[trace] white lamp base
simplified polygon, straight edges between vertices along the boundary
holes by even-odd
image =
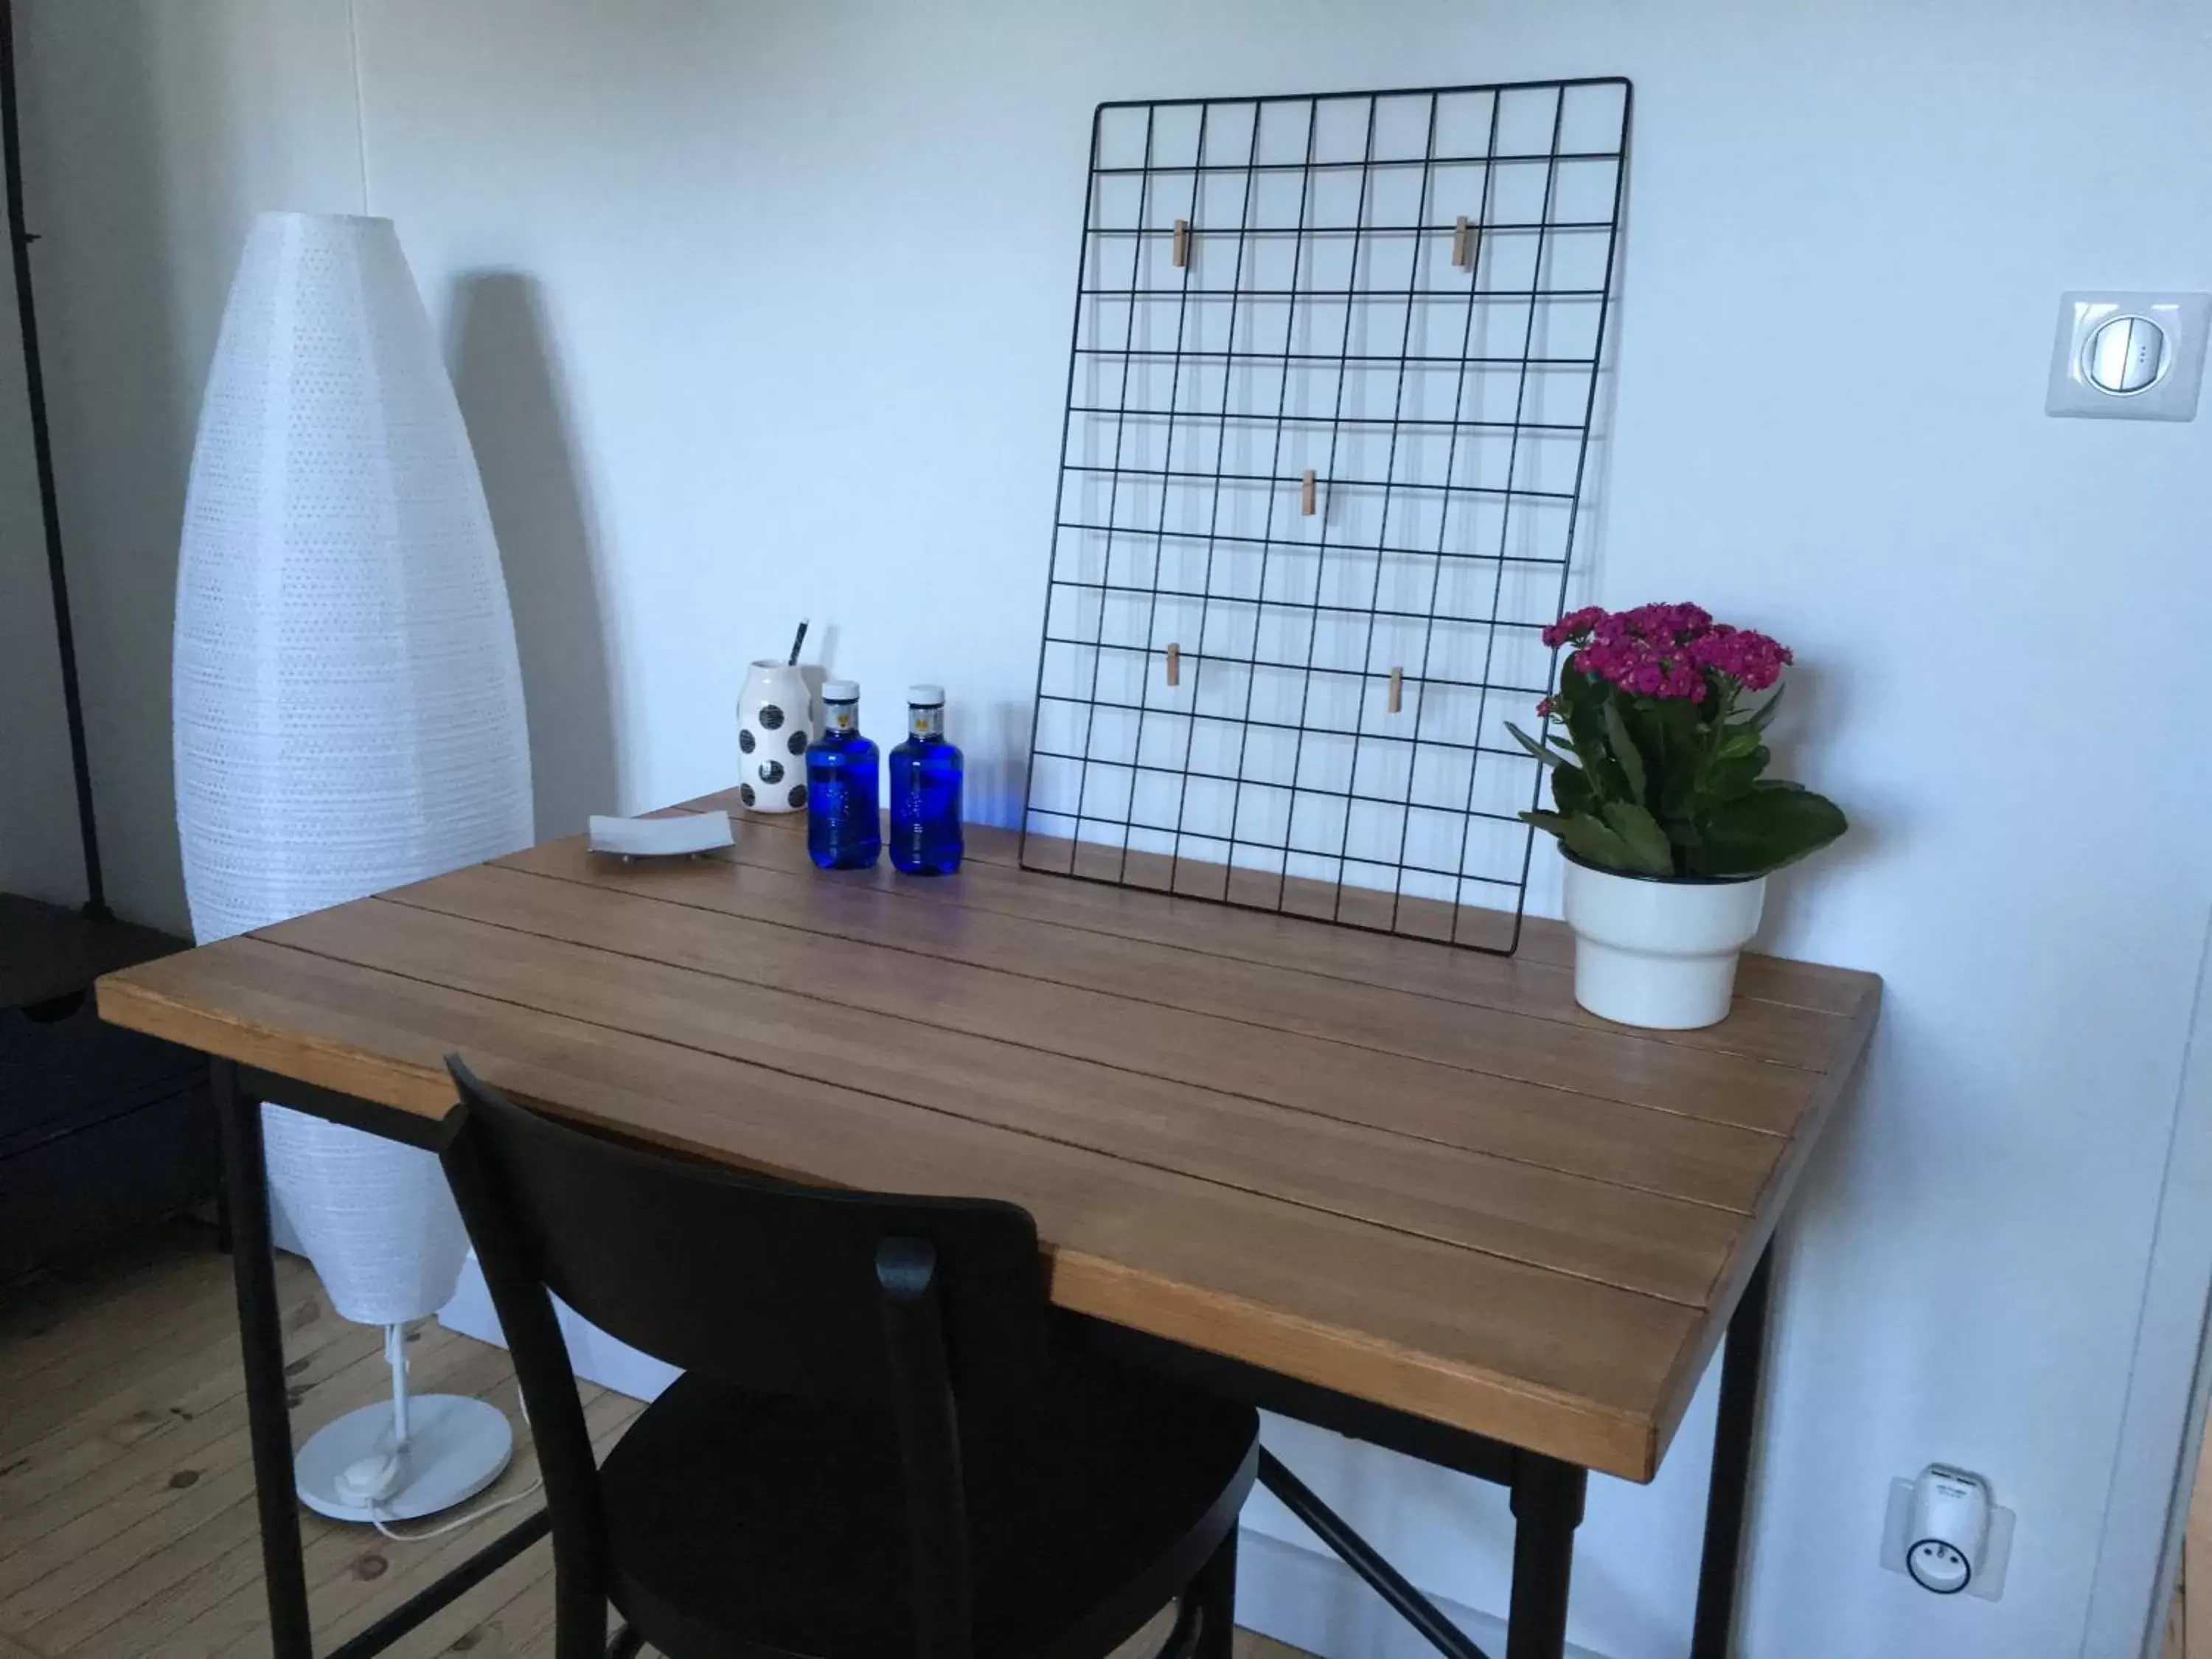
[[[341,1496],[340,1478],[350,1466],[392,1450],[394,1413],[388,1402],[348,1413],[319,1430],[299,1449],[295,1461],[298,1498],[313,1511],[335,1520],[362,1523],[409,1521],[453,1508],[486,1489],[504,1472],[512,1456],[514,1435],[504,1413],[483,1401],[461,1396],[434,1395],[410,1398],[407,1402],[410,1431],[399,1485],[373,1507]]]

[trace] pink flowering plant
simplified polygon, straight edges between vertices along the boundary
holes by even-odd
[[[1615,614],[1593,606],[1573,611],[1543,631],[1547,647],[1572,648],[1561,665],[1558,689],[1536,710],[1565,727],[1564,750],[1547,729],[1540,741],[1509,725],[1513,735],[1550,769],[1555,810],[1524,811],[1523,819],[1556,836],[1571,858],[1607,871],[1658,878],[1750,878],[1805,857],[1844,834],[1847,820],[1836,805],[1796,783],[1762,776],[1771,758],[1761,736],[1775,712],[1790,652],[1766,635],[1715,622],[1698,605],[1654,604]]]

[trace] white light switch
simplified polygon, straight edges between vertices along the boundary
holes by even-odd
[[[2134,393],[2150,386],[2167,364],[2170,349],[2166,334],[2157,323],[2142,316],[2117,315],[2098,325],[2086,348],[2083,370],[2094,387],[2108,393]]]
[[[2051,415],[2189,422],[2195,416],[2205,356],[2208,325],[2212,325],[2212,296],[2202,294],[2070,292],[2063,295],[2053,352],[2046,410]]]

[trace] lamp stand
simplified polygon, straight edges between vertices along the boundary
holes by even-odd
[[[349,1412],[316,1431],[295,1455],[297,1495],[308,1508],[331,1519],[362,1523],[404,1522],[434,1514],[464,1503],[497,1480],[512,1458],[514,1435],[504,1413],[484,1401],[449,1395],[410,1395],[404,1325],[386,1327],[386,1355],[393,1376],[391,1401]]]

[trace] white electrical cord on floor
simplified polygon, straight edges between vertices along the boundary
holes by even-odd
[[[428,1541],[454,1531],[495,1512],[526,1500],[543,1489],[543,1478],[534,1480],[521,1492],[479,1507],[460,1516],[432,1528],[405,1534],[396,1531],[374,1512],[380,1505],[372,1503],[372,1524],[387,1539],[404,1543]]]
[[[404,1534],[394,1530],[377,1511],[381,1506],[377,1500],[370,1500],[371,1522],[383,1536],[396,1542],[409,1543],[428,1541],[451,1533],[492,1514],[526,1500],[543,1490],[542,1476],[518,1492],[481,1506],[464,1515],[431,1528]],[[518,1407],[526,1425],[528,1422],[527,1408],[518,1385]],[[404,1356],[401,1348],[399,1365],[404,1373]]]

